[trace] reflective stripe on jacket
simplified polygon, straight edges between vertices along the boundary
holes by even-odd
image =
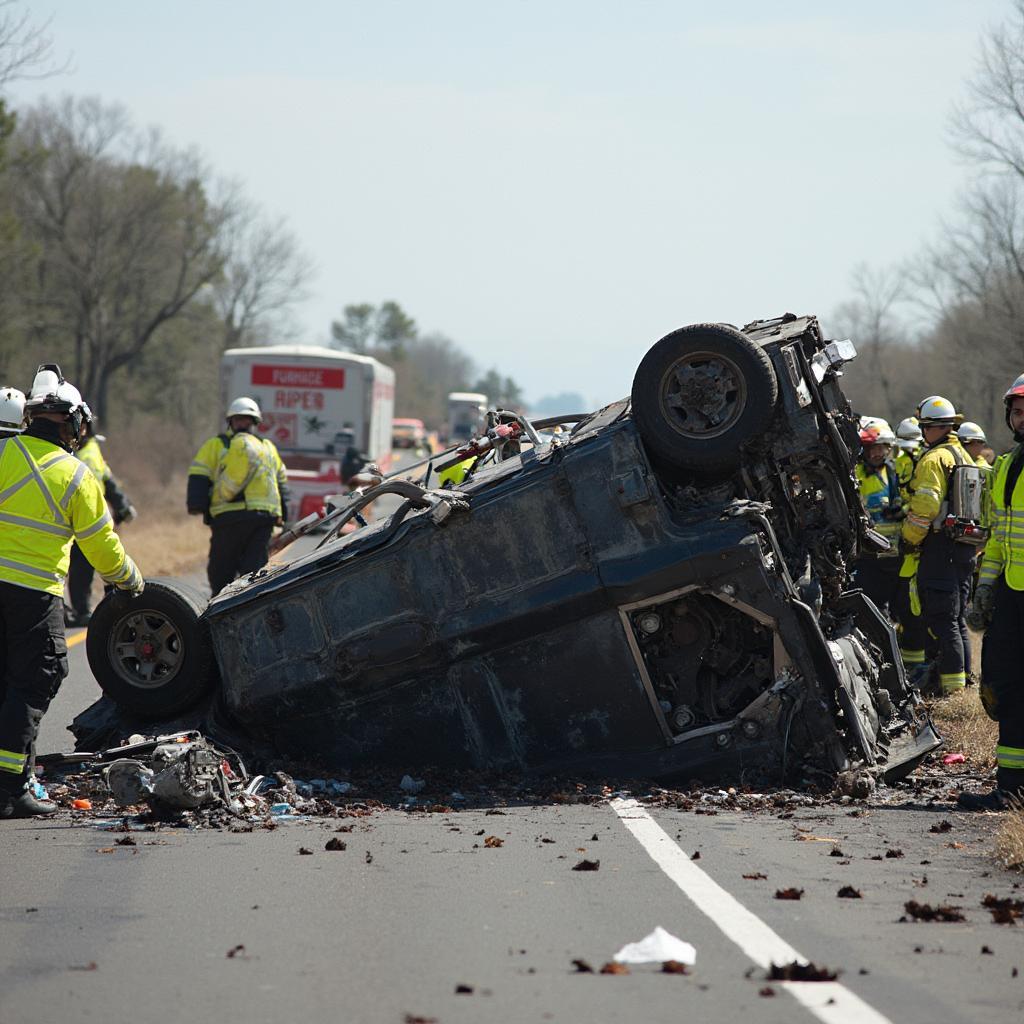
[[[889,517],[898,511],[900,500],[900,491],[898,475],[892,464],[887,461],[877,468],[869,466],[862,460],[858,460],[855,467],[855,474],[862,500],[876,531],[886,537],[895,540],[900,528],[899,520]]]
[[[114,529],[101,486],[85,464],[42,437],[23,436],[0,440],[0,580],[35,590],[61,595],[70,560],[71,541],[76,540],[85,556],[107,583],[131,589],[142,579],[132,559],[127,555]]]
[[[950,474],[957,464],[973,464],[973,461],[963,448],[955,432],[951,431],[947,438],[926,450],[918,462],[910,484],[911,496],[907,514],[902,526],[902,537],[909,543],[916,546],[921,544],[927,536],[935,519],[939,515],[942,503],[946,499]]]
[[[1009,469],[1017,448],[998,457],[991,475],[989,491],[992,519],[990,535],[985,547],[978,581],[979,585],[992,583],[1004,574],[1008,586],[1017,591],[1024,591],[1024,472],[1016,480],[1008,506],[1005,501],[1005,486]]]
[[[283,516],[282,493],[286,491],[286,472],[273,441],[245,432],[239,432],[227,438],[227,446],[222,435],[213,436],[197,452],[188,475],[208,479],[211,485],[209,511],[211,516],[215,517],[226,512],[246,510],[266,512],[276,517]]]

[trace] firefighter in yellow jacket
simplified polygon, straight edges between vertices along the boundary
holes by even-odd
[[[855,466],[855,475],[862,501],[875,530],[891,542],[891,551],[883,554],[863,553],[854,566],[854,581],[883,613],[895,610],[895,598],[898,585],[899,562],[896,551],[902,513],[899,478],[891,456],[896,437],[885,420],[871,419],[862,426],[859,435],[863,451]]]
[[[976,465],[961,445],[955,430],[959,418],[952,404],[940,396],[932,396],[922,403],[919,419],[925,445],[910,484],[911,498],[901,533],[904,558],[900,573],[915,582],[925,624],[937,647],[939,682],[942,694],[948,694],[964,689],[970,666],[970,647],[965,618],[970,597],[976,549],[968,544],[959,543],[937,522],[948,495],[950,476],[957,465]]]
[[[1005,810],[1013,798],[1024,799],[1024,675],[1021,668],[1024,657],[1024,473],[1024,373],[1009,388],[1004,397],[1007,422],[1017,446],[997,459],[987,492],[991,503],[992,529],[984,551],[971,613],[972,626],[988,623],[982,647],[982,696],[987,710],[999,723],[996,788],[986,794],[960,794],[958,804],[966,810]]]
[[[211,596],[215,596],[238,576],[257,571],[267,563],[269,545],[274,525],[281,523],[287,504],[286,471],[273,442],[256,434],[255,429],[262,417],[257,403],[249,397],[239,397],[230,404],[226,415],[228,431],[208,439],[197,452],[188,473],[187,507],[190,514],[202,514],[212,530],[207,570]]]
[[[96,432],[95,415],[86,427],[86,435],[76,455],[91,471],[103,489],[115,526],[133,521],[138,514],[107,464],[99,444],[104,438]],[[94,570],[78,544],[73,544],[71,552],[71,558],[68,576],[68,590],[71,608],[64,618],[67,626],[87,626],[91,618],[91,594]]]
[[[36,798],[27,786],[33,767],[34,745],[41,720],[68,671],[64,621],[63,587],[73,541],[77,541],[88,559],[110,585],[134,593],[142,592],[144,581],[116,534],[99,484],[84,464],[73,456],[89,413],[77,389],[64,380],[57,365],[40,366],[25,408],[30,423],[23,433],[0,441],[0,740],[0,818],[53,814],[57,805]]]

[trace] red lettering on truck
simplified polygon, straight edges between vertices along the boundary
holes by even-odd
[[[345,369],[308,366],[281,366],[254,364],[251,369],[251,384],[287,388],[310,388],[341,389],[345,388]]]

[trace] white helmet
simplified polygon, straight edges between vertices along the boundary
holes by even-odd
[[[226,413],[226,417],[229,421],[233,416],[248,416],[253,418],[257,423],[262,421],[262,417],[258,404],[251,398],[242,396],[235,399],[229,406]]]
[[[30,419],[35,413],[57,413],[66,416],[72,427],[73,434],[76,438],[80,435],[82,426],[91,419],[91,413],[77,388],[65,380],[58,364],[41,364],[38,369],[29,395],[25,403],[25,410]]]
[[[11,433],[21,432],[24,426],[25,404],[25,396],[20,390],[10,387],[0,388],[0,430]]]
[[[908,417],[899,422],[896,429],[896,444],[902,451],[913,451],[923,444],[923,436],[916,417]]]
[[[938,426],[947,425],[951,426],[957,422],[958,417],[955,409],[951,402],[940,396],[930,396],[922,401],[919,411],[919,426]]]
[[[962,443],[973,441],[987,442],[987,438],[984,432],[977,423],[966,421],[957,429],[957,435]]]

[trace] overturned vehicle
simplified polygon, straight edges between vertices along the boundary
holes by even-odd
[[[363,502],[397,491],[404,500],[392,514],[346,535],[332,529],[315,550],[237,581],[209,604],[174,581],[152,581],[137,600],[113,593],[98,607],[88,634],[89,664],[106,694],[135,719],[168,720],[200,704],[237,733],[278,752],[341,771],[363,763],[594,773],[628,777],[759,781],[859,769],[890,780],[904,775],[941,742],[904,674],[892,626],[861,592],[847,590],[848,568],[862,546],[887,546],[869,527],[851,474],[857,443],[856,425],[837,379],[854,346],[823,340],[816,318],[788,315],[743,327],[703,323],[676,330],[653,345],[636,371],[631,396],[593,414],[535,423],[509,413],[491,413],[489,434],[424,464],[419,482],[387,480],[342,507],[339,522],[351,519]],[[436,487],[438,470],[454,465],[470,472],[455,486]]]

